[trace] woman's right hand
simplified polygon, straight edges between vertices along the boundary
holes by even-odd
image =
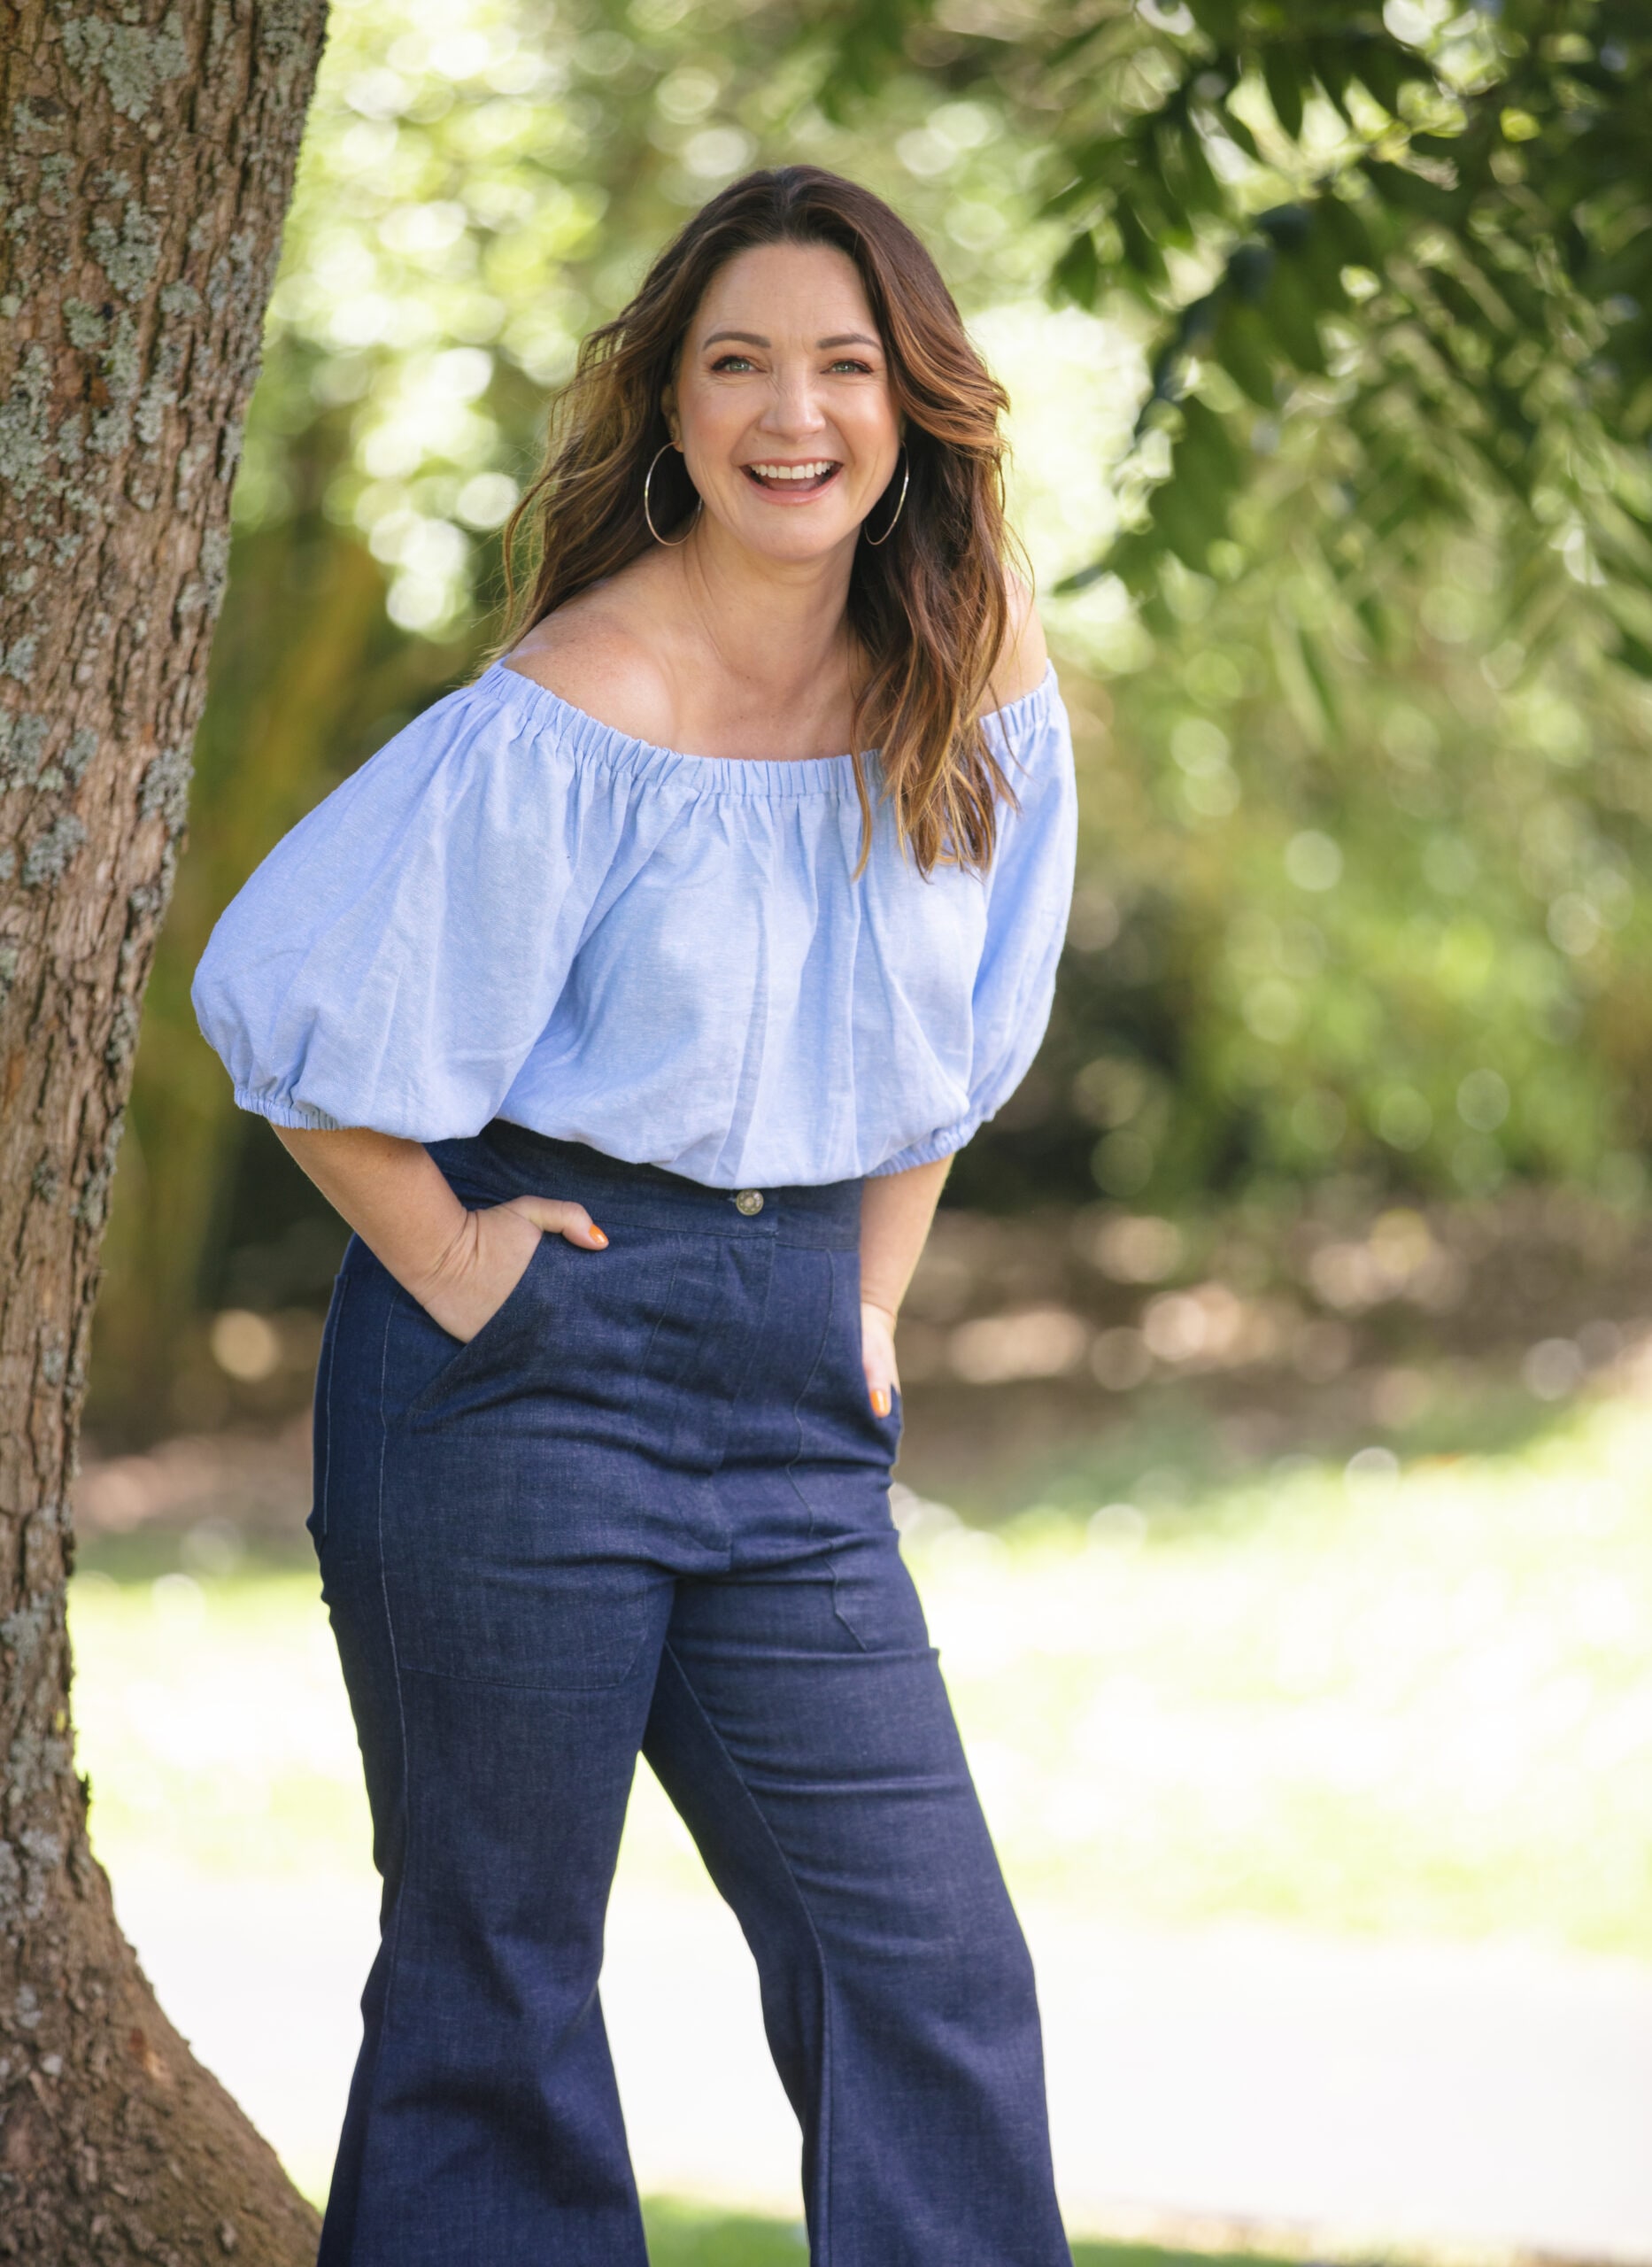
[[[475,1336],[504,1304],[522,1277],[544,1234],[559,1234],[578,1249],[600,1252],[609,1241],[582,1205],[529,1195],[479,1211],[467,1211],[456,1234],[426,1277],[406,1286],[442,1328],[463,1342]]]
[[[581,1204],[526,1195],[480,1211],[467,1211],[423,1144],[366,1128],[299,1129],[276,1126],[277,1138],[395,1280],[453,1337],[467,1342],[504,1304],[525,1272],[543,1234],[560,1234],[578,1249],[600,1252],[608,1241]]]

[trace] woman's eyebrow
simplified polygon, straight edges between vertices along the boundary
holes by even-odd
[[[767,350],[773,342],[765,336],[723,329],[708,335],[703,342],[704,348],[724,340],[752,344]],[[827,337],[817,340],[817,352],[857,344],[881,349],[881,340],[865,334],[853,333]]]

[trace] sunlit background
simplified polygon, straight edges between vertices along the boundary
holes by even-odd
[[[1648,1219],[1648,690],[1605,650],[1596,551],[1561,493],[1521,539],[1488,503],[1390,562],[1339,459],[1335,401],[1359,342],[1327,321],[1319,416],[1257,416],[1246,490],[1193,568],[1171,556],[1149,598],[1111,571],[1059,592],[1134,521],[1170,446],[1137,430],[1157,334],[1139,296],[1048,284],[1068,235],[1047,206],[1054,119],[1012,66],[1033,14],[959,7],[855,80],[790,12],[665,0],[336,4],[237,488],[228,599],[197,756],[192,837],[149,999],[99,1310],[73,1610],[81,1750],[119,1907],[168,2008],[318,2199],[324,2196],[375,1915],[357,1758],[303,1522],[309,1381],[342,1234],[259,1122],[239,1117],[188,1010],[188,980],[217,912],[277,836],[482,651],[498,589],[498,531],[531,470],[546,397],[680,218],[752,162],[807,157],[868,181],[922,230],[1012,400],[1012,494],[1077,736],[1085,817],[1079,886],[1052,1033],[1022,1094],[961,1160],[902,1330],[909,1423],[895,1505],[1042,1979],[1061,2191],[1075,2233],[1122,2243],[1354,2257],[1386,2245],[1652,2260],[1652,1222]],[[674,1818],[644,1775],[617,1888],[605,1995],[659,2262],[797,2258],[796,2132],[766,2060],[745,1954]],[[1479,38],[1475,12],[1389,6],[1400,37]],[[1345,509],[1367,588],[1350,598],[1332,526]],[[1342,128],[1310,100],[1302,142],[1317,163]],[[1188,296],[1198,248],[1170,251],[1166,292]],[[1170,39],[1193,19],[1144,4],[1133,19]],[[984,73],[968,43],[991,34],[1007,65]],[[1355,615],[1382,597],[1377,646]]]

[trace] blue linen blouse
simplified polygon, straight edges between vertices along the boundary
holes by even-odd
[[[850,757],[742,761],[683,754],[626,736],[500,661],[427,709],[322,801],[266,857],[218,922],[191,987],[200,1028],[229,1070],[239,1105],[292,1128],[363,1126],[425,1142],[475,1134],[494,1117],[719,1188],[816,1184],[905,1169],[955,1151],[1018,1086],[1045,1033],[1073,884],[1077,806],[1070,735],[1054,675],[986,721],[1020,808],[1001,807],[997,852],[984,877],[940,866],[924,879],[901,848],[870,758],[865,767],[875,812],[871,856],[857,879],[862,826]]]

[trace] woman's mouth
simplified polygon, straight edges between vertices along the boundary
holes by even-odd
[[[745,465],[741,468],[751,484],[779,500],[791,501],[820,494],[843,468],[837,460],[815,460],[790,464],[768,460]]]

